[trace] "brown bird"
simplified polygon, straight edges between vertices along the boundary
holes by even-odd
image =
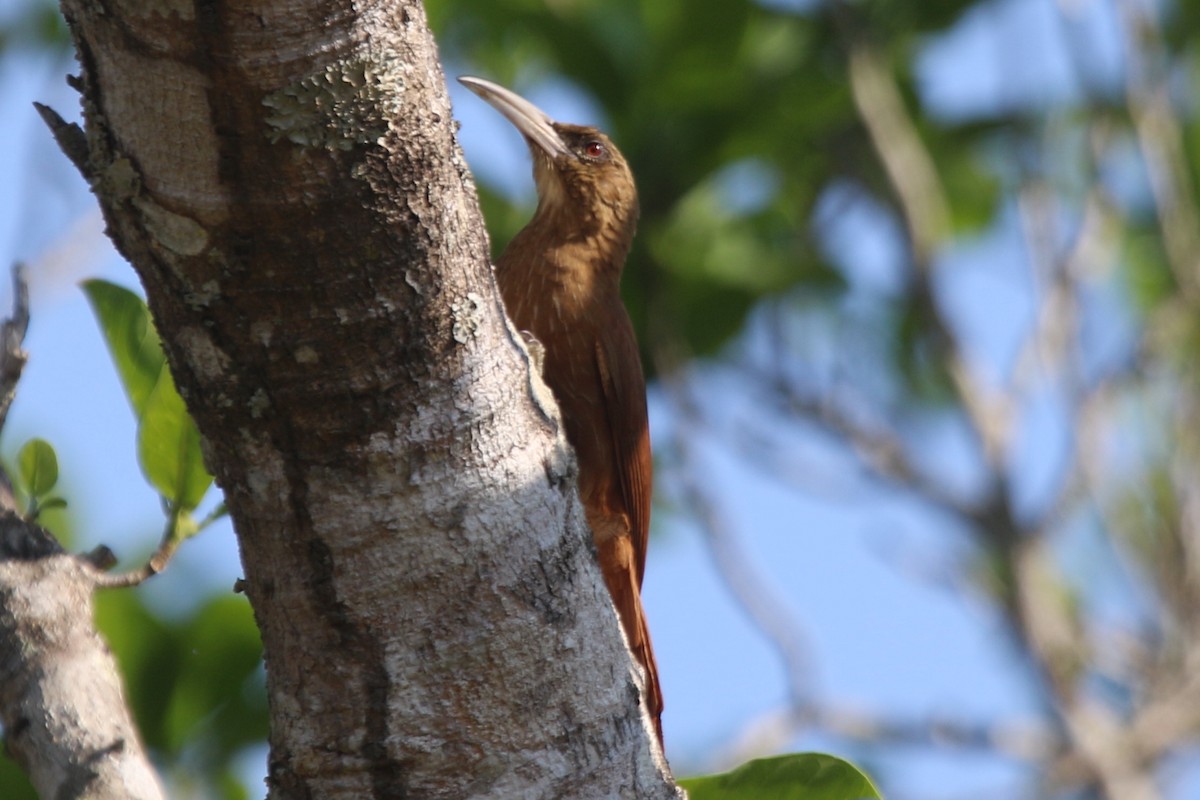
[[[600,565],[630,648],[643,670],[643,699],[662,745],[661,715],[663,703],[649,632],[640,595],[647,551],[652,483],[652,467],[644,377],[634,332],[619,292],[620,275],[636,228],[639,201],[630,167],[608,137],[595,128],[556,122],[526,100],[499,85],[471,76],[458,79],[499,111],[524,135],[531,151],[538,204],[532,220],[515,236],[496,263],[496,277],[508,314],[518,330],[527,331],[544,347],[543,377],[560,407],[568,439],[577,454],[579,491],[598,551]]]

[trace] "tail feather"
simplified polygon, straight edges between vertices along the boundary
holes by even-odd
[[[643,676],[642,699],[654,725],[660,747],[664,746],[661,718],[664,703],[649,631],[642,604],[636,566],[632,557],[632,546],[628,536],[616,536],[599,546],[600,563],[605,580],[622,625],[630,649],[641,668]]]

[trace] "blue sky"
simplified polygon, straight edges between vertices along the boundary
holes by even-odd
[[[953,524],[897,493],[872,490],[870,506],[857,495],[807,488],[733,454],[722,436],[695,433],[692,452],[707,479],[759,579],[783,602],[806,643],[812,667],[805,677],[817,695],[843,707],[973,721],[1020,721],[1036,714],[1037,703],[990,606],[923,573],[929,565],[968,557],[969,545]],[[153,548],[161,521],[157,498],[141,479],[135,459],[133,420],[77,282],[98,276],[136,287],[136,276],[107,243],[94,201],[69,163],[61,156],[30,105],[35,98],[70,116],[78,101],[61,79],[71,66],[34,53],[9,50],[0,67],[0,227],[0,255],[29,263],[33,319],[27,346],[32,356],[2,444],[8,453],[32,434],[49,439],[57,449],[83,549],[104,542],[130,563]],[[730,595],[696,526],[685,517],[659,512],[648,566],[645,596],[666,695],[665,733],[672,762],[681,775],[728,765],[745,734],[787,701],[788,679],[771,646]],[[981,5],[944,36],[929,41],[919,62],[922,99],[948,119],[984,117],[1000,108],[1044,109],[1078,91],[1078,74],[1064,47],[1064,29],[1088,38],[1089,80],[1110,81],[1119,74],[1120,48],[1108,3],[1074,2],[1080,16],[1066,29],[1049,0],[1004,0]],[[942,253],[942,292],[982,374],[1001,381],[1007,375],[1032,315],[1032,287],[1015,213],[1006,213],[993,231]],[[1023,795],[1025,770],[1009,760],[949,750],[902,749],[871,763],[884,767],[894,798],[1011,798]],[[451,90],[464,148],[480,179],[522,198],[533,196],[525,146],[498,114],[454,82]],[[821,223],[822,242],[866,293],[886,291],[900,264],[895,233],[870,204],[851,202],[850,212]],[[168,573],[143,588],[167,614],[206,592],[228,591],[240,573],[232,531],[223,523],[187,545]],[[1051,391],[1032,401],[1020,460],[1030,504],[1053,476],[1064,445]],[[729,421],[753,417],[757,409],[736,374],[718,364],[694,371],[709,406]],[[528,97],[558,119],[604,124],[596,106],[567,84],[533,86]],[[654,389],[650,406],[656,441],[666,441],[680,424],[661,389]],[[943,462],[967,465],[954,431],[932,430],[932,454]],[[804,735],[788,743],[795,749],[832,749],[853,757],[864,753],[820,735]],[[796,450],[824,459],[818,444],[801,439]],[[1119,327],[1108,346],[1118,355],[1124,341]],[[260,752],[248,758],[248,771],[262,768]],[[742,346],[754,347],[750,330]]]

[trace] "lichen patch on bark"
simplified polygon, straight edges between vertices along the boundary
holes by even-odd
[[[389,129],[392,119],[400,110],[400,87],[404,85],[403,65],[397,54],[376,47],[358,51],[348,59],[326,65],[312,74],[267,95],[262,102],[269,110],[265,120],[271,129],[269,137],[273,143],[284,140],[303,146],[345,151],[357,145],[380,142]]]

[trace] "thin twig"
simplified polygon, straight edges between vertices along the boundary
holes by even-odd
[[[135,587],[152,577],[162,572],[166,568],[180,546],[187,537],[177,536],[178,514],[174,513],[169,515],[163,535],[158,548],[142,566],[126,572],[113,575],[97,575],[96,587],[105,589]]]
[[[814,703],[803,708],[771,713],[754,720],[743,732],[738,741],[722,761],[735,764],[762,753],[779,750],[804,729],[816,729],[871,746],[945,748],[992,754],[1032,764],[1047,764],[1059,758],[1066,744],[1060,733],[1047,727],[1044,720],[975,722],[943,716],[903,719],[867,710],[824,703]]]
[[[1152,75],[1150,65],[1156,61],[1155,56],[1163,51],[1160,31],[1143,4],[1125,1],[1118,4],[1123,15],[1126,35],[1127,71],[1126,98],[1147,170],[1169,263],[1184,298],[1191,304],[1200,300],[1200,212],[1191,184],[1182,127],[1173,107],[1167,77]]]

